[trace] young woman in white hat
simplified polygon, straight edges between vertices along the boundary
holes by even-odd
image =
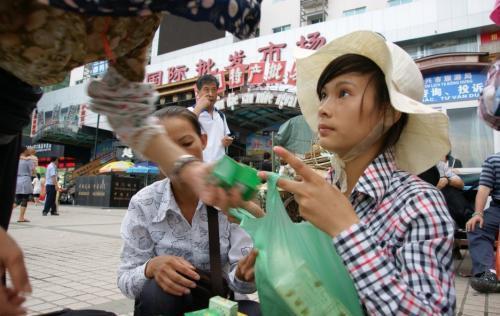
[[[332,154],[333,170],[326,181],[285,149],[278,147],[274,151],[293,167],[304,180],[299,182],[282,178],[277,185],[295,194],[302,216],[332,237],[332,243],[352,277],[362,303],[368,314],[387,315],[454,315],[455,295],[452,267],[453,225],[442,196],[436,188],[415,176],[436,164],[450,150],[447,116],[420,103],[423,95],[423,79],[418,68],[408,54],[376,33],[365,31],[358,31],[336,39],[315,52],[300,52],[297,61],[297,92],[302,112],[312,129],[318,132],[320,145]]]

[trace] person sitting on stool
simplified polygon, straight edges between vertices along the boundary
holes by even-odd
[[[473,276],[471,279],[471,287],[477,291],[484,293],[496,292],[500,290],[499,282],[494,272],[494,245],[500,224],[500,178],[496,177],[500,169],[500,153],[496,153],[485,160],[480,177],[479,186],[475,202],[475,212],[470,220],[466,223],[466,229],[468,233],[469,251],[471,256],[473,267]],[[490,194],[492,198],[490,206],[485,211],[484,209]]]

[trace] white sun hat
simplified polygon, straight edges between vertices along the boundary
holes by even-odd
[[[297,94],[300,107],[306,121],[314,132],[317,132],[318,124],[318,112],[320,101],[316,92],[316,87],[321,74],[328,65],[335,59],[346,54],[357,54],[365,57],[377,64],[384,74],[392,105],[398,112],[408,113],[408,121],[395,145],[395,154],[397,166],[401,169],[414,174],[419,174],[433,166],[450,151],[450,143],[448,133],[448,116],[420,102],[423,98],[424,88],[422,75],[412,58],[402,49],[396,45],[387,41],[377,33],[369,31],[357,31],[333,40],[316,51],[297,48],[294,53],[296,59],[297,75]]]

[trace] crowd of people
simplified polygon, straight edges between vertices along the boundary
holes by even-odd
[[[0,315],[24,315],[24,296],[31,288],[20,247],[6,234],[14,198],[21,207],[19,221],[24,222],[29,195],[33,194],[34,161],[32,153],[23,148],[19,160],[20,132],[41,94],[37,86],[57,82],[69,69],[102,57],[112,60],[108,73],[100,80],[91,81],[88,88],[92,109],[106,116],[121,141],[159,165],[166,178],[143,189],[132,198],[121,229],[124,244],[118,276],[118,286],[126,296],[135,299],[135,315],[180,315],[187,311],[207,306],[209,297],[215,293],[230,297],[235,293],[255,292],[255,263],[260,257],[248,235],[227,212],[232,207],[244,208],[257,217],[266,215],[259,206],[242,200],[239,188],[222,189],[210,180],[211,165],[206,162],[219,159],[233,140],[223,113],[214,108],[218,83],[213,76],[202,76],[197,83],[197,102],[190,108],[169,107],[154,113],[156,93],[152,85],[142,83],[147,48],[160,21],[159,11],[166,11],[196,20],[207,20],[244,38],[255,31],[260,14],[260,1],[245,0],[224,2],[146,1],[92,1],[25,0],[1,5],[1,18],[22,19],[36,12],[44,12],[44,19],[25,27],[1,27],[0,31],[13,35],[0,38],[0,82],[11,88],[1,95],[9,111],[2,119],[12,120],[0,125],[0,159],[4,168],[1,174],[6,183],[0,190],[6,201],[1,203],[0,262],[12,279],[12,286],[0,286]],[[352,279],[362,306],[367,314],[454,315],[456,305],[452,251],[456,225],[450,214],[443,192],[449,187],[460,190],[464,183],[441,159],[450,152],[447,115],[421,103],[423,95],[423,78],[416,64],[404,50],[372,31],[357,31],[338,38],[315,51],[299,50],[296,55],[298,100],[305,120],[318,135],[320,145],[331,154],[332,167],[325,180],[284,148],[274,147],[275,154],[293,169],[299,179],[280,178],[278,186],[294,195],[304,219],[328,235]],[[496,170],[500,165],[500,155],[492,155],[483,165],[474,213],[466,223],[473,266],[473,287],[486,293],[497,288],[498,282],[492,270],[493,245],[500,223],[500,183]],[[26,53],[34,45],[28,40],[37,29],[56,30],[60,36],[43,49],[78,57],[58,58],[57,68],[52,60]],[[45,180],[46,198],[43,214],[58,215],[54,198],[58,190],[57,161],[55,157],[48,167]],[[249,315],[261,315],[258,303],[240,298],[239,310]],[[436,165],[440,173],[436,187],[416,176]],[[109,38],[121,31],[130,35],[110,49]],[[81,47],[90,38],[95,38],[96,31],[104,41],[95,47]],[[18,43],[5,50],[12,36],[21,38]],[[11,169],[17,170],[17,186]],[[489,195],[494,201],[485,209]],[[268,175],[262,171],[259,176],[265,181]],[[70,11],[64,14],[53,6]],[[221,288],[213,287],[221,280]]]

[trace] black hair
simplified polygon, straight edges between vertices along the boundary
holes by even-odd
[[[58,160],[58,157],[52,156],[54,157],[50,157],[50,162],[54,162],[54,161]]]
[[[192,125],[198,136],[202,136],[202,129],[197,116],[192,112],[186,108],[179,106],[167,106],[155,112],[154,116],[160,119],[176,117],[185,119]]]
[[[263,155],[263,158],[266,159],[270,159],[271,158],[271,154],[267,152],[266,151]]]
[[[26,152],[27,148],[26,146],[21,146],[19,149],[19,154],[22,154]]]
[[[316,90],[318,97],[321,97],[321,93],[324,86],[334,78],[347,73],[372,74],[369,83],[374,84],[375,98],[375,103],[379,110],[384,112],[384,121],[388,111],[390,111],[392,107],[388,90],[385,80],[385,76],[381,69],[370,59],[360,55],[354,54],[346,54],[334,59],[323,71],[318,80]],[[401,117],[387,132],[382,147],[381,152],[394,145],[398,141],[402,131],[406,125],[408,120],[408,115],[405,113],[401,113]],[[364,93],[360,104],[364,105]],[[393,110],[392,114],[396,114]]]
[[[219,83],[216,77],[212,75],[208,74],[204,74],[206,75],[202,75],[196,82],[196,86],[198,90],[201,90],[204,85],[207,84],[211,83],[215,83],[215,84],[217,88],[219,87]]]
[[[39,180],[41,177],[40,173],[37,173],[36,176]]]

